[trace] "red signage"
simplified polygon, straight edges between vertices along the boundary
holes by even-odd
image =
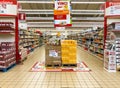
[[[17,0],[0,0],[0,4],[12,4],[17,5]]]
[[[62,24],[54,24],[54,27],[63,27],[67,26],[68,27],[72,26],[72,24],[64,24],[66,25]]]
[[[5,16],[16,16],[17,14],[17,0],[0,0],[0,15]]]
[[[120,14],[120,2],[106,2],[105,9],[105,16],[119,16]]]
[[[100,6],[100,10],[105,10],[105,4],[103,4]]]
[[[26,20],[26,14],[24,13],[19,13],[19,20]]]
[[[57,20],[66,20],[66,15],[54,15],[54,19]]]
[[[109,6],[113,6],[120,5],[120,1],[119,3],[117,2],[106,2],[106,8],[111,7]]]

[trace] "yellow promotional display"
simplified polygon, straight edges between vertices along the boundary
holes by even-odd
[[[62,59],[62,64],[77,64],[77,55],[76,57],[77,53],[77,42],[74,40],[62,40],[61,43]]]

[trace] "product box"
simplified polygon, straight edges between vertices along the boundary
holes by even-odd
[[[77,55],[76,57],[77,53],[76,55],[77,51],[77,42],[74,40],[62,40],[61,43],[61,47],[62,51],[61,49],[62,53],[62,64],[77,64]]]
[[[52,65],[53,66],[57,64],[61,64],[61,46],[47,45],[45,47],[45,65],[47,66],[48,65]]]

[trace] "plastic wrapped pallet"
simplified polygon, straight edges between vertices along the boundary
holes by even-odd
[[[72,66],[72,64],[76,65],[77,63],[77,58],[76,60],[77,56],[76,58],[77,48],[77,42],[74,40],[62,40],[61,43],[62,51],[61,49],[62,53],[62,62],[63,66],[64,64],[68,65],[71,64]]]

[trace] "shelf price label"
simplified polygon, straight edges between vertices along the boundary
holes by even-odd
[[[0,15],[17,15],[17,0],[0,0]]]

